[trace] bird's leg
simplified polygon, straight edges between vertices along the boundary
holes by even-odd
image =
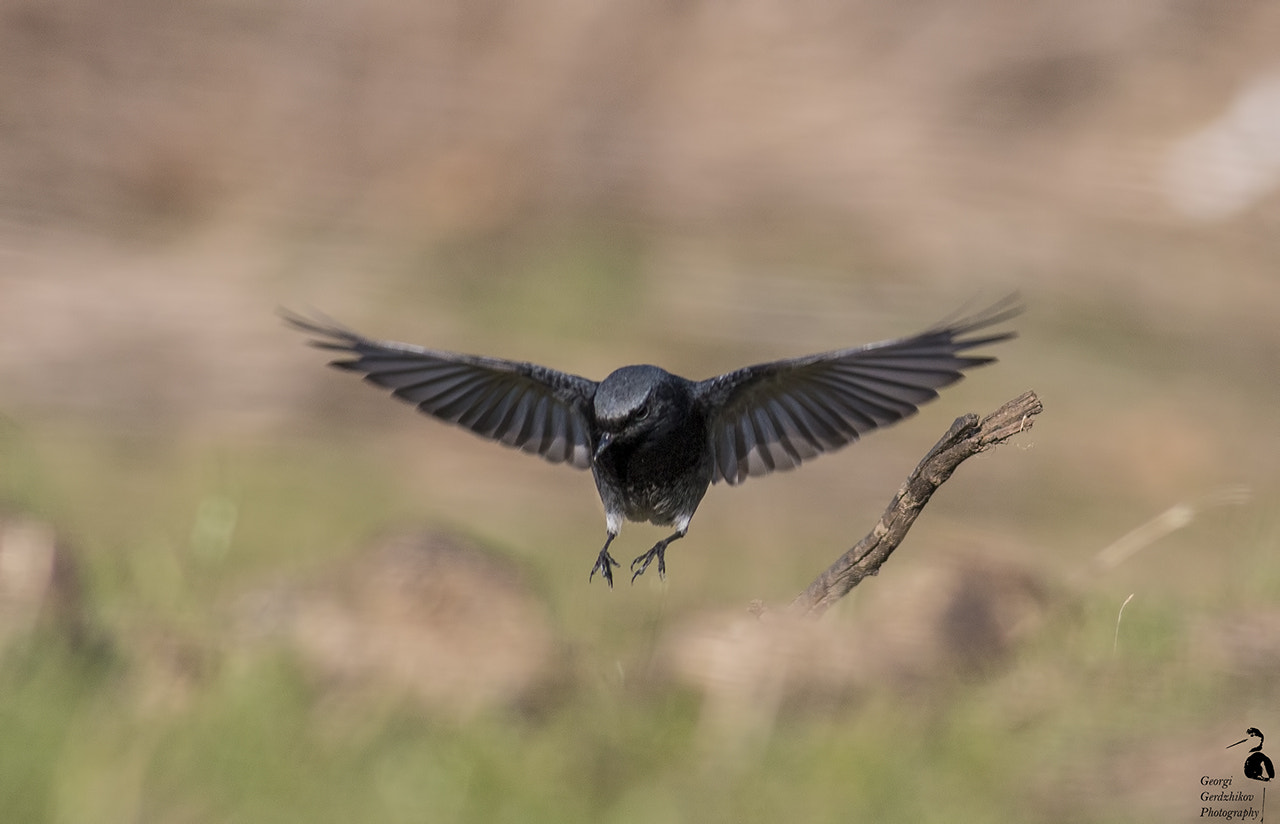
[[[593,578],[595,573],[599,571],[609,587],[613,588],[613,580],[612,567],[621,565],[608,553],[608,547],[617,535],[617,532],[609,531],[606,541],[598,556],[589,576],[589,583]]]
[[[686,526],[654,545],[650,550],[634,559],[631,565],[633,573],[632,582],[646,571],[656,557],[658,564],[658,573],[661,579],[665,577],[665,552],[669,544],[685,536],[687,530]]]

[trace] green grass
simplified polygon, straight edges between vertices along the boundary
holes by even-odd
[[[418,500],[395,449],[326,437],[253,444],[177,444],[123,438],[49,423],[6,429],[0,445],[0,505],[47,519],[64,535],[83,576],[88,633],[77,641],[47,626],[11,645],[0,660],[0,821],[47,822],[527,822],[1160,821],[1173,809],[1192,816],[1195,786],[1173,783],[1171,806],[1152,808],[1125,769],[1152,742],[1184,752],[1195,770],[1212,771],[1220,754],[1201,747],[1206,730],[1267,723],[1280,692],[1268,678],[1217,668],[1193,655],[1196,623],[1273,601],[1280,566],[1272,556],[1275,520],[1235,522],[1239,540],[1217,559],[1227,566],[1192,590],[1170,560],[1198,557],[1178,541],[1137,555],[1125,572],[1066,591],[1037,632],[1007,660],[977,674],[879,685],[834,696],[789,699],[761,728],[738,737],[711,724],[708,700],[654,668],[656,640],[701,606],[746,604],[722,565],[682,558],[680,585],[623,587],[611,594],[559,569],[585,570],[595,532],[543,511],[539,499],[511,502],[537,546],[523,547],[502,520],[475,526],[528,570],[570,652],[560,677],[537,701],[463,717],[426,709],[395,691],[333,689],[282,646],[240,644],[225,626],[228,602],[253,587],[327,567],[393,523],[437,523],[448,502]],[[719,543],[711,517],[698,536],[708,553]],[[868,587],[894,587],[897,560]],[[1125,611],[1116,641],[1116,614],[1131,586],[1140,590]],[[925,529],[944,528],[952,513]]]

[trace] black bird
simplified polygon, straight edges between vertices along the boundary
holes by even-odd
[[[723,480],[734,486],[749,477],[787,469],[852,442],[869,431],[907,417],[970,368],[992,362],[994,358],[964,354],[969,350],[1015,337],[1015,332],[974,333],[1010,319],[1022,310],[1016,297],[1009,297],[976,314],[944,322],[915,336],[751,366],[695,383],[651,365],[624,366],[598,382],[530,363],[428,349],[408,344],[369,339],[327,318],[308,318],[281,310],[282,317],[295,328],[316,336],[311,345],[352,355],[330,365],[357,372],[428,414],[504,444],[580,469],[591,469],[605,510],[607,537],[588,578],[599,571],[612,588],[615,560],[608,550],[625,520],[675,526],[675,531],[632,562],[632,582],[656,560],[660,577],[665,574],[665,551],[670,543],[684,536],[709,484]]]

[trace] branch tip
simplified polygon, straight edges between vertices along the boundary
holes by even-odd
[[[902,541],[931,496],[963,461],[1030,429],[1036,416],[1043,412],[1043,405],[1034,391],[1028,391],[1008,402],[984,418],[972,413],[957,418],[946,433],[929,451],[912,472],[870,532],[813,581],[789,606],[790,612],[818,616],[867,577],[878,574],[880,568]]]

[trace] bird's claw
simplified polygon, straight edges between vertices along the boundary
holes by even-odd
[[[642,574],[646,571],[656,557],[658,564],[658,572],[660,579],[665,578],[665,556],[666,542],[660,542],[648,551],[634,559],[630,566],[633,572],[632,583]]]
[[[613,587],[613,578],[612,567],[616,566],[620,566],[620,562],[615,559],[608,553],[607,549],[602,549],[594,565],[589,576],[589,583],[593,578],[598,570],[611,589]]]

